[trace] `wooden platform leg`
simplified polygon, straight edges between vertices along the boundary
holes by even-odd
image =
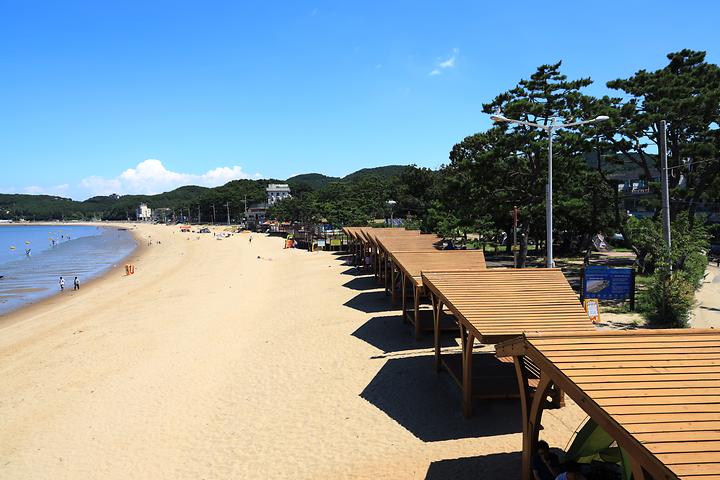
[[[396,291],[397,273],[395,268],[393,266],[391,273],[391,300],[394,305],[396,302]]]
[[[431,292],[430,291],[430,296],[433,308],[434,340],[435,364],[435,368],[438,373],[441,369],[441,359],[440,336],[440,320],[442,313],[443,305],[442,301]]]
[[[533,480],[531,460],[537,447],[542,416],[548,394],[553,385],[548,375],[543,372],[540,373],[540,378],[535,392],[531,397],[526,371],[524,367],[524,356],[514,356],[516,374],[519,384],[520,396],[522,412],[523,432],[522,475],[522,480]]]
[[[407,311],[406,286],[406,278],[404,273],[401,273],[401,285],[402,307],[402,318],[404,323],[407,323],[407,317],[406,319]]]
[[[384,259],[383,261],[384,265],[383,272],[383,283],[385,291],[385,294],[388,295],[389,293],[388,278],[389,262],[387,256],[388,255],[384,255]]]
[[[470,417],[472,414],[473,403],[472,405],[472,354],[474,343],[474,338],[473,334],[466,330],[463,346],[463,411],[465,417]]]
[[[414,323],[415,337],[417,341],[421,338],[420,319],[419,307],[420,295],[420,287],[414,285],[413,289],[414,305]]]
[[[528,422],[530,395],[527,374],[524,365],[524,356],[513,356],[516,375],[518,382],[521,408],[523,431],[522,469],[522,480],[532,480],[532,468],[531,463],[530,450],[525,448],[525,432]]]

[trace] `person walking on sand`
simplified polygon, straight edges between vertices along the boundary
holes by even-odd
[[[249,243],[252,243],[252,235],[250,235],[249,238]]]
[[[59,279],[59,286],[61,291],[65,290],[64,289],[65,282],[63,277],[61,276]]]
[[[75,276],[74,279],[73,286],[73,290],[79,290],[80,288],[80,284],[79,280],[77,276]]]

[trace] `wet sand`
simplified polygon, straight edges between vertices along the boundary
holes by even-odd
[[[182,234],[174,227],[142,225],[136,233],[161,244],[143,242],[133,261],[138,273],[126,277],[120,268],[81,289],[0,318],[0,478],[289,478],[304,479],[327,478],[518,478],[521,441],[518,403],[514,401],[478,402],[473,419],[462,418],[459,391],[447,375],[434,373],[429,338],[418,341],[371,277],[355,276],[339,254],[282,249],[283,240],[255,234],[250,245],[247,233],[219,241],[208,235]],[[562,448],[585,415],[572,405],[545,414],[542,437]]]

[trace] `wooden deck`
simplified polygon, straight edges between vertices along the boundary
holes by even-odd
[[[439,318],[446,306],[455,316],[460,326],[460,338],[463,345],[463,410],[466,415],[471,415],[473,402],[472,375],[472,352],[475,339],[488,345],[516,337],[526,332],[570,332],[591,333],[595,330],[576,295],[559,269],[490,269],[486,270],[447,272],[425,272],[421,274],[424,285],[432,301],[435,319]],[[439,321],[434,322],[435,365],[439,371],[442,364]]]
[[[540,389],[554,385],[563,390],[625,449],[633,459],[634,480],[676,478],[696,480],[720,479],[720,332],[712,330],[675,329],[670,330],[603,331],[579,334],[530,334],[497,345],[497,355],[513,355],[516,360],[519,385],[523,385],[521,362],[528,357],[540,370]],[[529,478],[529,461],[537,442],[538,429],[543,407],[529,397],[524,400],[523,478]]]

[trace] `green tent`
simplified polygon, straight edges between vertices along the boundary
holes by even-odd
[[[625,451],[618,447],[614,439],[603,429],[595,422],[589,418],[585,423],[577,432],[569,447],[565,456],[566,460],[573,460],[579,463],[590,463],[595,461],[618,464],[621,468],[623,476],[623,480],[630,480],[632,469],[629,457]]]

